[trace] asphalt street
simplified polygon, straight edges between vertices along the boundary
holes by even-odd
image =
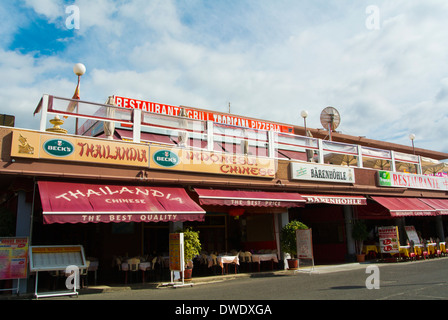
[[[158,316],[168,319],[200,318],[223,319],[245,317],[276,319],[280,316],[310,316],[310,312],[320,316],[354,316],[354,310],[360,311],[362,317],[368,316],[377,317],[381,315],[395,316],[412,315],[412,310],[433,312],[439,309],[443,310],[443,305],[435,303],[448,299],[448,289],[446,275],[448,264],[448,257],[423,261],[392,263],[360,264],[356,263],[333,266],[317,266],[314,271],[304,270],[299,272],[283,271],[210,277],[195,280],[192,286],[174,288],[155,284],[109,287],[99,286],[81,290],[78,296],[53,297],[37,299],[9,299],[1,301],[4,308],[12,308],[31,315],[44,314],[55,316],[73,317],[86,316],[95,319],[123,317],[131,317],[136,318]],[[30,301],[32,306],[22,305],[24,300]]]
[[[362,264],[350,264],[335,266],[317,266],[313,272],[306,271],[298,272],[287,271],[261,274],[256,274],[252,276],[238,277],[224,281],[217,277],[204,282],[198,282],[191,286],[178,288],[166,287],[152,287],[124,288],[120,290],[113,290],[101,293],[81,294],[77,297],[63,297],[45,298],[51,300],[158,300],[183,301],[188,300],[195,301],[230,301],[242,300],[246,301],[281,300],[444,300],[448,299],[448,290],[446,273],[448,269],[448,258],[438,258],[424,261],[392,263]]]

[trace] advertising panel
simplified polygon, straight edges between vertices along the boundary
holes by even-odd
[[[151,147],[150,152],[150,168],[207,173],[231,175],[265,178],[274,178],[276,171],[275,160],[267,158],[259,158],[251,156],[232,154],[218,153],[199,150],[190,150],[179,148]]]
[[[74,245],[70,246],[32,246],[30,249],[30,271],[40,271],[65,270],[69,266],[73,265],[79,268],[87,268],[83,247],[80,245]]]
[[[13,135],[11,151],[11,157],[18,157],[65,160],[67,161],[88,162],[130,166],[147,167],[149,163],[148,159],[149,147],[146,145],[133,144],[114,141],[104,141],[96,139],[80,138],[76,137],[56,135],[20,130],[14,130]]]
[[[405,226],[405,230],[408,238],[410,242],[411,240],[415,243],[413,244],[420,244],[420,238],[419,238],[414,226]]]
[[[174,106],[160,103],[141,100],[118,96],[114,96],[114,102],[117,106],[122,107],[136,109],[172,116],[179,116],[180,110],[184,109],[188,118],[197,120],[210,121],[218,123],[244,127],[261,130],[282,132],[289,133],[293,133],[293,126],[266,121],[249,118],[230,114],[226,114],[210,111],[181,106]]]
[[[355,183],[355,172],[353,168],[347,167],[327,165],[318,164],[302,163],[294,162],[290,164],[291,178],[295,180],[302,180],[317,181],[328,182],[351,183]]]
[[[13,279],[22,279],[27,277],[28,244],[28,238],[4,237],[6,238],[0,238],[0,280]]]
[[[378,185],[385,187],[393,187],[419,189],[439,190],[448,191],[448,177],[441,177],[426,175],[413,174],[400,172],[382,171],[378,171]]]
[[[312,235],[312,229],[308,229],[302,230],[298,229],[300,230],[296,230],[297,252],[297,257],[300,259],[313,259]]]
[[[183,238],[184,234],[182,233],[170,233],[169,236],[169,266],[171,271],[181,271],[181,273],[184,269],[184,263],[183,244],[184,246]]]
[[[388,226],[384,227],[378,227],[379,239],[381,253],[399,253],[399,242],[398,227],[396,226]]]

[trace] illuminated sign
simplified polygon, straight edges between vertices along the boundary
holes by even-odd
[[[12,157],[21,157],[41,159],[53,159],[73,161],[123,165],[145,167],[149,165],[148,155],[150,146],[137,144],[114,141],[107,141],[95,139],[82,138],[67,136],[63,138],[56,137],[52,134],[41,133],[22,130],[14,130],[12,143],[11,154]]]
[[[290,164],[291,178],[295,180],[306,180],[328,182],[351,183],[355,183],[355,172],[353,168],[348,167],[327,165],[294,162]]]
[[[274,178],[276,171],[274,159],[253,157],[244,155],[232,154],[177,148],[172,148],[168,150],[164,147],[151,146],[150,151],[150,168],[155,169],[165,169],[183,171],[220,174],[267,178]]]
[[[206,121],[212,121],[217,123],[263,130],[289,133],[293,133],[293,126],[243,117],[234,115],[202,110],[187,107],[175,106],[153,102],[134,99],[118,96],[114,96],[114,102],[117,106],[122,107],[135,109],[162,114],[170,116],[179,116],[180,110],[184,109],[187,117],[191,119]]]
[[[413,174],[400,172],[382,171],[378,171],[378,185],[385,187],[396,187],[416,189],[443,190],[445,191],[448,190],[448,178],[444,177],[440,177],[425,175]]]

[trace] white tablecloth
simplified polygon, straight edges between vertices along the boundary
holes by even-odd
[[[216,257],[217,263],[219,265],[223,268],[223,265],[226,264],[234,263],[239,265],[239,259],[238,255],[234,256],[226,255],[221,255]],[[214,266],[213,265],[213,259],[211,256],[207,256],[208,262],[208,267]]]
[[[149,269],[150,269],[151,265],[151,263],[149,262],[141,262],[139,265],[139,269],[143,271],[145,271]]]
[[[259,263],[262,261],[269,261],[273,260],[274,262],[278,263],[278,258],[276,254],[252,254],[252,261],[255,262]]]
[[[223,256],[218,256],[217,258],[218,264],[222,267],[223,267],[223,263],[224,264],[234,263],[239,265],[239,259],[238,255],[234,256],[230,256],[227,255]]]

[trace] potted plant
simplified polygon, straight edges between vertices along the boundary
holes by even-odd
[[[361,262],[365,261],[365,254],[362,253],[363,249],[363,245],[364,241],[368,238],[368,233],[366,224],[362,220],[358,220],[353,224],[352,235],[352,236],[355,241],[357,261]]]
[[[200,254],[201,249],[201,245],[199,237],[199,231],[193,231],[192,228],[187,228],[178,232],[184,233],[184,259],[185,263],[184,280],[191,279],[193,264],[193,258]]]
[[[297,247],[296,234],[296,230],[301,229],[309,229],[306,225],[296,220],[292,220],[286,225],[282,228],[281,233],[281,248],[284,253],[289,253],[291,257],[290,259],[287,259],[289,268],[290,270],[298,269],[298,259],[294,258],[294,256],[297,256]]]

